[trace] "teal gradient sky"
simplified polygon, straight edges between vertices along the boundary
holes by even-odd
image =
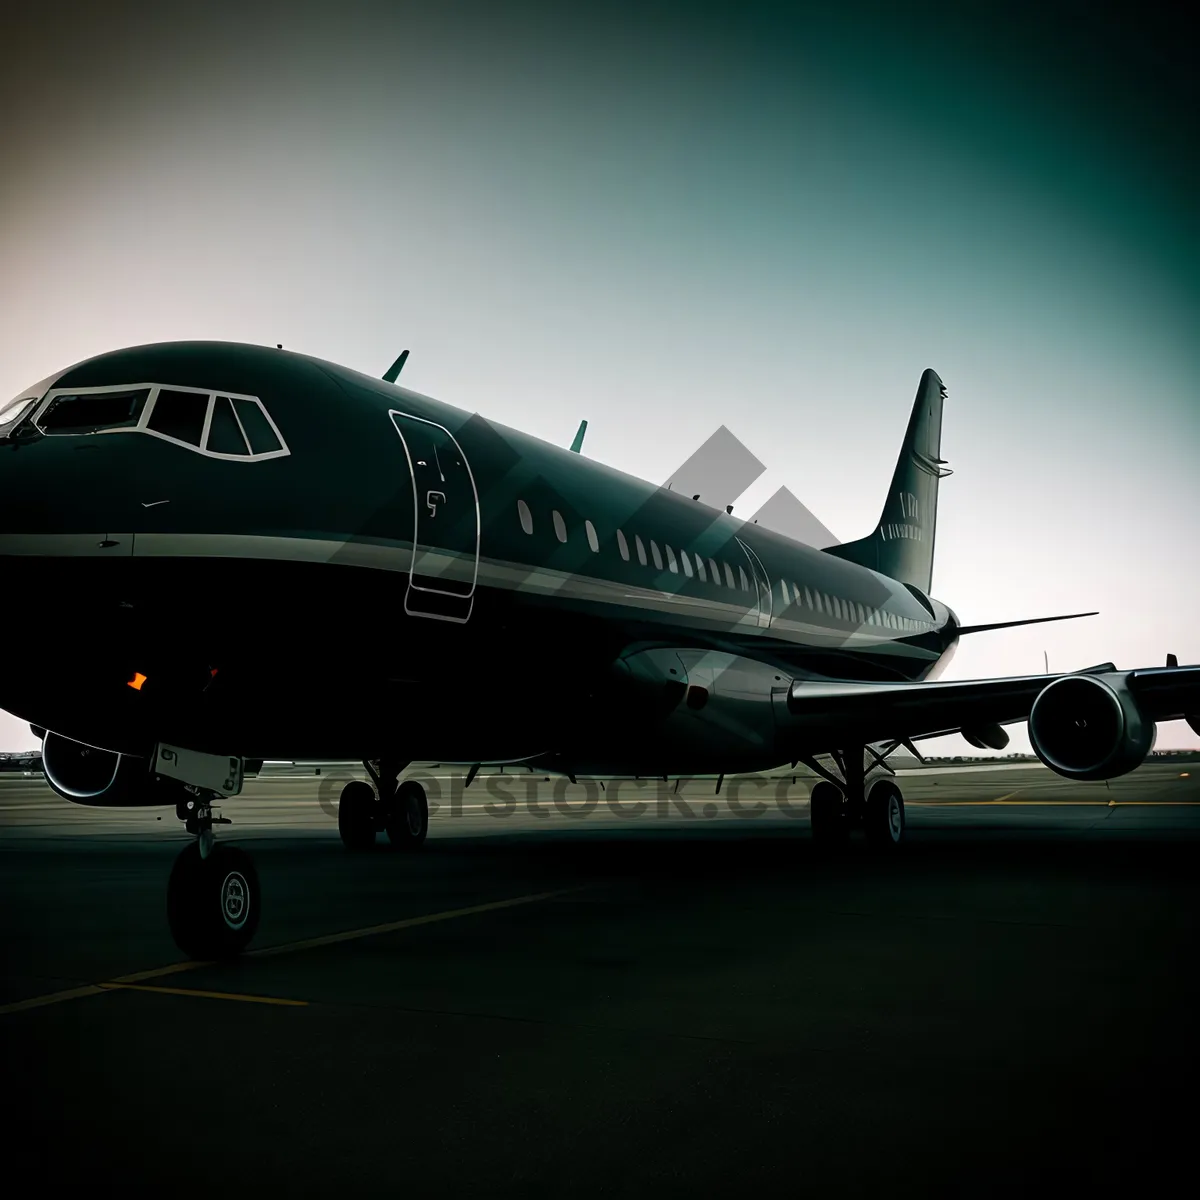
[[[1200,512],[1200,288],[1194,115],[1200,106],[1180,31],[1067,3],[1025,24],[975,6],[906,6],[902,24],[881,4],[820,9],[777,6],[481,6],[413,6],[221,8],[60,12],[5,27],[0,103],[21,117],[0,136],[0,400],[69,363],[116,346],[187,337],[277,343],[378,374],[408,346],[407,385],[565,445],[586,416],[589,455],[657,481],[725,423],[769,468],[738,508],[746,513],[785,483],[843,540],[874,525],[921,369],[934,366],[949,387],[942,452],[956,472],[942,487],[934,591],[970,623],[1099,608],[1096,619],[968,638],[948,673],[955,678],[1041,670],[1043,649],[1057,671],[1111,659],[1123,667],[1200,659],[1195,513]],[[0,750],[32,743],[28,731],[0,714]],[[1162,729],[1159,745],[1200,745],[1183,724]]]

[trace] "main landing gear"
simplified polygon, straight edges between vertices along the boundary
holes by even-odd
[[[218,959],[236,956],[248,945],[257,929],[261,910],[261,889],[253,861],[247,853],[237,847],[214,843],[213,825],[232,823],[213,814],[212,801],[198,788],[187,788],[188,798],[177,803],[176,814],[197,839],[178,855],[168,883],[168,922],[176,944],[186,954],[195,959]]]
[[[823,777],[812,789],[810,797],[810,820],[814,842],[826,848],[846,843],[853,829],[861,829],[870,845],[885,851],[894,850],[902,843],[905,829],[905,814],[902,793],[892,778],[878,778],[866,785],[862,752],[839,752],[832,755],[842,775],[841,781],[811,758],[803,761]]]
[[[358,852],[367,850],[374,846],[378,832],[386,832],[391,845],[398,850],[414,851],[420,849],[427,837],[429,816],[427,796],[423,787],[413,779],[397,784],[398,776],[407,763],[399,759],[385,758],[363,762],[375,786],[363,780],[353,780],[343,788],[339,802],[338,819],[339,831],[346,849]]]

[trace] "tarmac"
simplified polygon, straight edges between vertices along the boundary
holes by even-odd
[[[434,801],[429,840],[421,853],[346,854],[336,834],[336,796],[350,772],[333,766],[260,777],[221,810],[235,822],[217,835],[253,851],[263,885],[263,919],[251,951],[231,965],[182,961],[165,926],[165,880],[186,836],[170,810],[91,810],[59,800],[39,778],[0,777],[0,901],[3,911],[0,1046],[8,1100],[7,1165],[14,1179],[125,1192],[464,1195],[726,1195],[764,1188],[826,1195],[1007,1193],[1036,1186],[1100,1192],[1151,1190],[1192,1174],[1197,1054],[1200,768],[1156,763],[1108,784],[1072,784],[1035,765],[902,772],[909,829],[899,855],[880,855],[857,843],[830,855],[810,843],[806,776],[716,781],[568,783],[508,773],[465,781],[439,767],[419,770]]]

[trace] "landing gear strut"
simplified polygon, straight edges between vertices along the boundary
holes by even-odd
[[[364,765],[374,785],[356,779],[346,785],[340,797],[338,818],[339,830],[344,844],[350,851],[365,851],[374,846],[378,832],[386,832],[390,843],[396,849],[414,851],[422,846],[427,836],[429,813],[425,789],[413,779],[397,784],[398,776],[408,763],[394,757],[367,761]]]
[[[877,778],[867,787],[865,780],[864,755],[862,751],[834,752],[833,758],[841,773],[840,780],[810,757],[802,761],[823,778],[813,787],[810,797],[810,819],[814,841],[823,846],[832,847],[844,843],[852,829],[862,829],[869,844],[884,850],[899,846],[903,840],[905,825],[904,803],[901,791],[892,778]]]
[[[229,819],[213,816],[212,801],[199,788],[188,788],[189,798],[177,803],[177,816],[184,820],[188,832],[196,835],[196,841],[184,849],[176,859],[168,885],[168,922],[176,944],[184,953],[195,959],[218,959],[236,956],[248,945],[257,929],[261,911],[261,889],[252,859],[243,849],[214,842],[213,824],[230,824]]]

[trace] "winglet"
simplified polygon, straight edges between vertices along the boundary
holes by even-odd
[[[382,377],[385,382],[391,383],[395,383],[409,355],[409,350],[405,349],[399,356],[388,370]]]
[[[587,420],[582,420],[574,439],[570,447],[570,451],[576,453],[580,453],[586,431],[588,424]]]

